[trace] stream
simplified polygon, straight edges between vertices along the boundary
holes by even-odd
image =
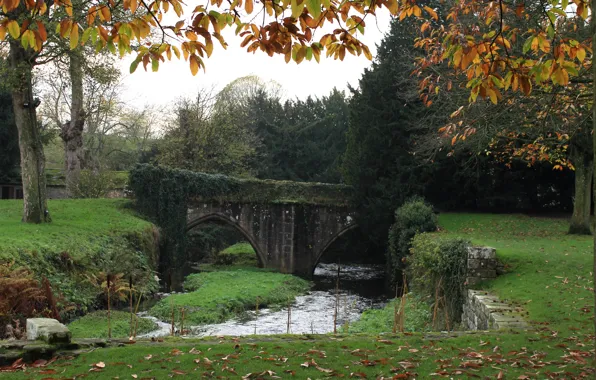
[[[297,297],[291,308],[290,333],[297,334],[321,334],[333,332],[336,300],[336,290],[337,264],[321,264],[316,267],[313,279],[314,286],[307,294]],[[384,287],[384,271],[382,265],[342,265],[341,269],[339,289],[339,310],[337,318],[337,329],[348,323],[356,321],[365,310],[384,307],[387,299],[383,293]],[[189,337],[220,336],[239,336],[255,334],[286,334],[288,327],[288,308],[272,310],[266,308],[259,310],[258,315],[254,310],[246,312],[241,319],[233,319],[222,323],[188,327],[190,333],[184,336]],[[158,324],[159,329],[140,337],[157,337],[170,335],[171,324],[160,321],[144,312],[138,315],[153,320]]]

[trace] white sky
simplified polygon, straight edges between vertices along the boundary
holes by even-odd
[[[180,96],[193,96],[201,87],[210,88],[214,85],[217,91],[236,78],[255,74],[265,80],[274,80],[282,86],[287,98],[305,98],[309,95],[320,96],[328,94],[332,88],[347,89],[348,82],[355,87],[365,68],[370,66],[371,62],[362,55],[358,57],[347,54],[343,62],[322,56],[319,64],[314,61],[304,61],[299,65],[293,62],[286,64],[282,55],[271,57],[258,50],[255,54],[245,52],[246,48],[239,48],[241,39],[236,37],[230,29],[228,36],[224,35],[229,46],[226,51],[214,39],[214,51],[211,57],[205,60],[206,72],[200,71],[194,78],[189,70],[188,61],[174,59],[160,64],[159,72],[151,72],[150,64],[146,73],[140,64],[134,74],[129,74],[129,67],[135,56],[126,56],[122,61],[122,71],[125,75],[125,100],[132,106],[141,107],[146,104],[155,105],[166,105]],[[368,45],[374,57],[376,53],[376,46],[389,29],[390,16],[385,12],[379,12],[378,20],[368,19],[365,34],[361,39]],[[314,38],[318,39],[316,33]]]

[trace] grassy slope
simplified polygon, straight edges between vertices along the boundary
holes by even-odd
[[[470,239],[473,244],[491,246],[497,248],[497,257],[506,264],[508,273],[499,277],[495,280],[476,287],[493,291],[503,299],[511,301],[522,306],[529,314],[525,316],[529,321],[547,324],[553,329],[566,336],[575,334],[578,330],[589,332],[592,327],[593,298],[589,290],[592,286],[590,272],[592,265],[592,237],[567,235],[568,221],[564,219],[529,217],[524,215],[464,214],[447,213],[440,215],[441,235]],[[358,331],[373,333],[390,330],[393,323],[393,308],[391,304],[386,309],[367,311],[360,320],[352,327]],[[413,310],[406,313],[406,326],[411,325],[418,326],[421,314]]]
[[[197,324],[222,322],[238,313],[248,309],[254,309],[258,298],[260,306],[284,303],[308,289],[308,282],[297,277],[285,274],[259,270],[255,269],[251,270],[244,270],[205,272],[188,276],[185,282],[185,288],[192,291],[187,293],[172,295],[162,300],[152,308],[150,314],[163,320],[167,321],[171,319],[172,304],[177,312],[181,306],[186,308],[185,324]]]
[[[530,320],[549,324],[551,328],[565,334],[574,334],[575,328],[588,332],[592,330],[592,319],[594,310],[591,271],[593,260],[593,241],[591,236],[579,236],[567,235],[568,221],[564,219],[543,218],[520,215],[464,214],[443,214],[439,220],[444,234],[452,236],[461,236],[471,240],[474,244],[491,246],[497,248],[497,257],[510,267],[508,273],[489,283],[484,284],[484,288],[492,290],[502,298],[520,303],[529,313]]]
[[[48,205],[52,218],[52,223],[38,225],[21,223],[22,209],[22,201],[16,200],[0,200],[0,257],[11,257],[15,252],[25,250],[29,251],[47,249],[57,252],[63,251],[74,252],[79,252],[83,249],[96,249],[107,236],[122,232],[140,232],[149,227],[149,223],[135,216],[127,209],[123,208],[126,200],[106,199],[81,199],[79,200],[49,200]]]
[[[126,208],[127,201],[111,199],[82,199],[80,200],[49,200],[48,206],[52,216],[52,223],[36,225],[21,223],[22,201],[14,200],[0,200],[0,262],[15,261],[16,265],[28,267],[40,279],[44,276],[49,279],[54,289],[63,295],[67,301],[74,303],[75,307],[85,310],[94,304],[98,291],[90,286],[86,276],[98,272],[93,267],[109,250],[127,248],[122,254],[128,256],[119,261],[138,264],[138,256],[130,255],[136,249],[144,249],[141,241],[153,238],[150,223],[135,216],[130,209]],[[117,261],[112,269],[118,271]]]
[[[240,242],[228,247],[221,252],[223,253],[235,255],[240,255],[251,254],[256,255],[256,254],[252,246],[247,242]]]

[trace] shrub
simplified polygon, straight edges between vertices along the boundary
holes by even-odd
[[[96,171],[85,169],[86,170],[81,170],[78,183],[71,188],[73,198],[102,198],[107,196],[115,187],[115,180],[112,172],[102,170]]]
[[[432,234],[423,233],[416,235],[412,241],[411,254],[408,260],[408,277],[413,291],[425,297],[435,304],[435,310],[441,310],[441,316],[446,311],[451,325],[455,322],[460,322],[465,293],[465,284],[467,273],[467,259],[469,242],[462,239],[444,239]]]
[[[395,215],[395,222],[390,229],[389,234],[389,247],[387,256],[388,274],[392,285],[398,283],[402,273],[405,268],[406,258],[409,253],[412,238],[418,233],[436,231],[438,226],[437,216],[434,214],[432,206],[425,202],[423,198],[419,197],[413,197],[396,210]]]
[[[35,276],[28,268],[16,266],[13,262],[0,264],[0,339],[4,339],[6,332],[7,324],[15,323],[24,326],[26,318],[37,317],[56,317],[56,310],[51,291],[46,279],[43,287]]]

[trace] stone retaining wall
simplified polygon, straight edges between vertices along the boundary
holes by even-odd
[[[477,284],[480,282],[493,279],[497,277],[497,268],[496,249],[489,247],[468,247],[468,269],[467,282],[468,286]]]
[[[488,330],[511,329],[528,329],[529,325],[524,320],[520,314],[523,310],[512,306],[502,301],[496,296],[485,291],[473,290],[468,290],[466,301],[463,306],[462,323],[462,327],[467,330]]]

